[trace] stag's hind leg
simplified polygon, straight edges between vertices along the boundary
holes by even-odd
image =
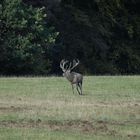
[[[79,83],[77,83],[76,86],[77,90],[80,96],[81,94],[82,96],[81,87]]]

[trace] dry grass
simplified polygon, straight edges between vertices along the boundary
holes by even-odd
[[[140,76],[114,76],[94,77],[85,77],[84,82],[84,95],[80,96],[76,93],[73,95],[69,84],[64,78],[60,77],[49,77],[27,78],[23,77],[17,78],[16,77],[10,78],[0,78],[0,134],[8,130],[6,129],[10,127],[10,132],[19,129],[23,129],[29,131],[35,135],[34,129],[40,129],[49,131],[49,133],[54,133],[54,135],[64,135],[64,131],[67,135],[61,139],[66,139],[68,136],[74,139],[76,138],[72,136],[71,137],[71,133],[82,133],[81,135],[77,135],[79,139],[84,137],[88,135],[90,137],[88,139],[95,137],[95,139],[124,139],[130,139],[128,138],[139,139],[140,137],[140,85]],[[8,134],[1,137],[7,139]],[[16,139],[15,133],[10,134]],[[25,135],[23,139],[28,139]],[[56,130],[59,133],[55,134]],[[40,137],[39,137],[39,139],[45,139]],[[43,135],[47,135],[44,132]],[[35,137],[31,137],[32,140]]]

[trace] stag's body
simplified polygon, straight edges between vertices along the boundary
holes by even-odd
[[[83,77],[80,73],[72,72],[67,72],[63,73],[63,76],[66,77],[69,82],[71,82],[71,84],[73,84],[82,83]]]
[[[70,63],[68,68],[65,68],[65,64],[66,64],[69,62],[66,60],[67,61],[63,60],[60,62],[60,66],[63,72],[65,72],[63,74],[64,78],[65,76],[67,80],[71,83],[73,92],[74,94],[74,89],[73,85],[75,84],[78,92],[80,96],[81,94],[82,96],[82,84],[83,78],[82,74],[74,72],[71,72],[71,70],[79,64],[79,59],[77,63],[74,59],[72,65],[74,66],[71,67],[71,63]]]

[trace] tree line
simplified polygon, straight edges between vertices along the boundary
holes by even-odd
[[[63,58],[70,60],[77,58],[79,59],[81,63],[78,70],[85,74],[140,74],[140,1],[138,0],[65,0],[43,0],[1,0],[0,5],[0,75],[26,75],[30,74],[33,75],[60,74],[59,62]]]

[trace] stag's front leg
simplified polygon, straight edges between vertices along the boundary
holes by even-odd
[[[73,95],[74,93],[74,87],[72,83],[71,82],[72,87]]]

